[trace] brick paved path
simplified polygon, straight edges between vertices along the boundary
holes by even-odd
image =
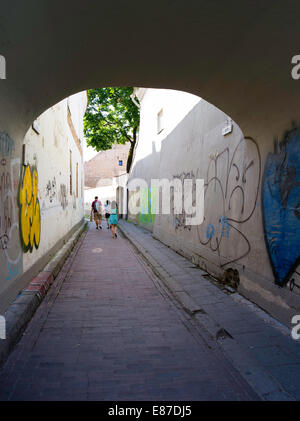
[[[208,330],[214,338],[218,328],[224,329],[230,334],[230,338],[222,338],[216,341],[227,357],[243,377],[263,400],[300,400],[300,345],[299,340],[293,340],[291,336],[291,330],[274,319],[252,303],[237,293],[229,294],[215,282],[215,286],[206,276],[204,272],[173,250],[154,238],[148,230],[134,224],[121,221],[120,225],[122,230],[157,271],[161,272],[166,282],[184,306],[188,296],[193,300],[192,308],[202,310],[195,313],[193,318],[199,322],[202,330]],[[216,330],[215,322],[219,326]]]
[[[247,400],[258,399],[255,394],[227,361],[211,347],[193,326],[185,313],[168,297],[158,281],[127,240],[120,233],[118,239],[112,240],[110,232],[103,226],[103,230],[97,231],[93,224],[77,246],[59,275],[0,374],[0,400]]]

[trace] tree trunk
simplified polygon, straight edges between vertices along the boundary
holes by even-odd
[[[126,170],[128,174],[130,171],[133,159],[133,155],[136,143],[137,132],[137,128],[136,126],[133,130],[133,140],[129,142],[131,143],[131,144],[128,156],[127,162],[127,166]]]

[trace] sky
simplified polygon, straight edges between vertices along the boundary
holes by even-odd
[[[86,139],[84,139],[83,142],[83,152],[84,162],[88,161],[98,154],[97,150],[96,152],[92,147],[89,146],[89,148],[86,143]]]

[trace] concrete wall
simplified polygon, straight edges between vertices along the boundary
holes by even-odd
[[[2,133],[3,142],[0,152],[1,165],[0,170],[1,190],[0,188],[1,202],[5,205],[0,207],[1,215],[0,224],[1,228],[0,235],[1,240],[0,261],[1,266],[0,281],[0,308],[2,313],[26,282],[26,275],[37,266],[37,262],[42,261],[49,251],[75,227],[83,219],[83,191],[84,181],[82,147],[83,131],[83,117],[87,103],[86,92],[82,92],[64,100],[49,109],[36,119],[34,123],[35,131],[32,126],[26,133],[22,146],[16,150],[14,142],[7,135]]]
[[[205,182],[205,199],[204,222],[197,226],[188,226],[185,222],[185,215],[149,215],[145,212],[131,218],[151,230],[157,238],[169,245],[215,276],[222,277],[229,268],[238,270],[240,282],[239,291],[285,323],[290,323],[292,315],[299,313],[300,307],[299,293],[300,281],[298,264],[299,258],[300,147],[300,133],[295,129],[287,132],[284,138],[275,143],[261,139],[259,144],[255,138],[245,137],[238,125],[233,121],[233,131],[223,137],[222,130],[230,121],[227,115],[200,98],[180,92],[163,90],[136,90],[141,100],[141,123],[139,141],[129,180],[142,177],[150,184],[151,178],[202,178]],[[162,108],[165,118],[164,129],[157,134],[157,114]],[[176,116],[174,112],[174,103],[176,108]]]

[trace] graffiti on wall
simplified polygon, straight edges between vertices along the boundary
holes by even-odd
[[[13,141],[8,134],[4,132],[0,132],[0,154],[3,158],[5,161],[5,158],[11,157],[14,150],[14,143]]]
[[[156,212],[157,202],[157,192],[155,187],[153,187],[154,191],[149,188],[142,188],[140,194],[140,207],[139,222],[142,224],[149,225],[149,224],[153,225],[155,221],[155,213],[151,213],[151,209],[154,209]],[[156,201],[154,202],[156,203],[152,203],[152,200]],[[152,190],[152,195],[151,193]]]
[[[0,215],[0,244],[3,250],[7,249],[8,237],[8,233],[11,228],[12,224],[12,206],[13,204],[11,200],[12,185],[11,180],[11,176],[8,170],[5,169],[0,172],[0,202],[2,206],[2,211]]]
[[[187,224],[186,220],[188,216],[185,211],[184,206],[181,213],[179,214],[175,214],[174,209],[174,190],[172,187],[171,194],[171,219],[172,225],[176,226],[175,227],[175,230],[181,230],[179,229],[190,231],[192,227],[191,225]],[[184,184],[184,180],[189,179],[193,180],[192,189],[192,193],[195,198],[196,190],[196,184],[195,179],[196,179],[195,175],[193,171],[189,171],[191,172],[184,172],[178,175],[174,175],[172,179],[177,179],[181,180],[183,186]],[[182,203],[184,203],[184,189],[182,189]],[[193,203],[193,206],[195,206],[195,203]]]
[[[40,207],[38,196],[38,173],[36,167],[27,165],[23,167],[23,169],[20,180],[18,203],[19,203],[19,224],[21,244],[24,252],[33,251],[33,247],[37,248],[39,247],[40,239],[41,224]]]
[[[65,210],[68,204],[67,193],[67,188],[65,184],[60,184],[59,198],[61,206],[62,206],[63,210]]]
[[[72,197],[73,209],[77,209],[77,202],[75,192],[73,191]]]
[[[56,189],[56,179],[55,176],[52,180],[48,180],[48,182],[46,186],[46,196],[49,200],[51,204],[52,203],[56,197],[57,194]]]
[[[210,156],[205,181],[205,204],[204,221],[202,225],[197,226],[198,240],[203,245],[209,247],[211,251],[218,254],[220,258],[220,266],[223,267],[231,263],[236,262],[248,255],[251,250],[251,243],[243,229],[243,224],[250,220],[255,210],[257,204],[261,173],[261,158],[259,149],[255,140],[249,137],[242,137],[234,149],[229,147]],[[201,178],[199,174],[200,169],[198,169],[197,178]],[[226,241],[230,239],[230,244]]]
[[[274,275],[276,284],[283,286],[287,283],[300,262],[300,129],[295,129],[287,133],[282,143],[275,142],[274,147],[274,152],[269,154],[266,161],[264,173],[262,194],[265,241]]]
[[[0,281],[9,281],[15,279],[20,273],[22,269],[22,255],[19,240],[19,230],[17,206],[17,196],[19,177],[20,159],[11,159],[14,151],[14,142],[7,133],[0,132],[0,269]]]

